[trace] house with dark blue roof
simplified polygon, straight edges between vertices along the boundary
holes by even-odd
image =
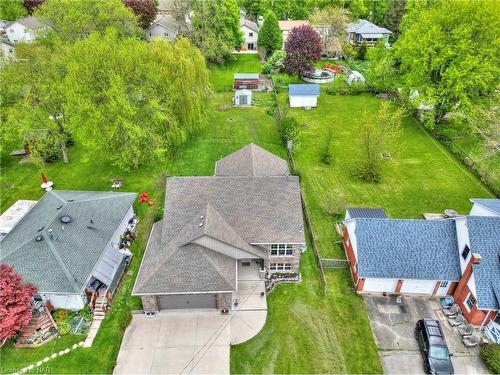
[[[434,296],[453,295],[468,322],[474,325],[486,326],[495,341],[500,342],[500,236],[500,199],[473,199],[474,206],[470,215],[438,220],[404,219],[387,219],[382,209],[348,208],[344,224],[344,248],[348,259],[353,280],[358,293],[415,294]]]
[[[317,106],[317,100],[320,94],[319,84],[289,84],[289,101],[290,107],[303,107],[309,109]]]

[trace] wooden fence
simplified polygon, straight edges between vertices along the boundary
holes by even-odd
[[[320,258],[321,263],[323,267],[323,269],[329,269],[348,268],[349,264],[348,260],[344,259],[334,259]]]

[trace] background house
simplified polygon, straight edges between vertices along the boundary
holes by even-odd
[[[49,302],[53,307],[74,310],[81,310],[87,302],[87,292],[92,291],[102,295],[113,292],[130,255],[121,237],[125,232],[134,216],[133,205],[136,193],[97,192],[52,190],[46,193],[18,222],[1,241],[0,261],[14,267],[15,272],[21,274],[24,282],[34,284],[38,290],[38,297],[45,302]]]
[[[163,309],[188,308],[205,308],[232,309],[236,301],[240,282],[251,280],[262,280],[267,274],[299,272],[300,252],[306,249],[298,177],[290,176],[286,161],[255,145],[251,144],[217,161],[215,168],[215,175],[207,177],[170,177],[167,181],[164,219],[154,224],[133,290],[133,295],[141,296],[145,313],[153,313]]]
[[[258,33],[260,28],[262,25],[263,19],[261,15],[256,23],[246,18],[246,11],[240,8],[240,30],[243,34],[244,41],[241,46],[241,50],[246,51],[257,51],[258,45],[257,47]]]
[[[383,27],[380,27],[365,19],[361,19],[356,22],[348,24],[347,27],[347,37],[346,39],[350,44],[355,45],[360,44],[364,42],[369,46],[374,46],[380,39],[384,39],[387,43],[390,35],[393,32]]]
[[[496,341],[500,341],[500,266],[500,199],[472,199],[473,205],[470,215],[438,220],[390,219],[381,217],[380,210],[360,209],[348,209],[346,213],[343,244],[357,291],[361,293],[401,293],[443,296],[452,294],[468,322],[475,325],[486,326]]]
[[[174,21],[172,17],[168,15],[164,15],[157,18],[145,31],[147,40],[150,41],[155,38],[160,38],[165,39],[170,41],[174,41],[177,37],[179,32],[179,28],[178,24]]]
[[[16,43],[23,42],[28,43],[32,41],[37,37],[37,33],[41,32],[46,26],[39,21],[37,17],[33,16],[22,18],[6,26],[5,30],[7,37],[11,43]]]
[[[282,33],[283,43],[283,49],[288,37],[293,28],[302,26],[306,25],[310,25],[308,20],[282,20],[280,21],[279,22],[279,26]]]
[[[317,106],[317,100],[320,94],[319,84],[291,84],[288,86],[289,96],[289,103],[290,107],[303,107],[309,109]]]

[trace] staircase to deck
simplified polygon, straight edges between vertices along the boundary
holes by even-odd
[[[19,348],[28,347],[32,347],[46,342],[58,335],[57,326],[51,316],[46,307],[41,311],[34,310],[30,322],[21,329],[19,338],[16,342],[15,347]]]
[[[106,314],[108,306],[108,301],[105,293],[102,295],[97,297],[95,301],[93,312],[93,319],[91,324],[89,330],[87,337],[84,343],[83,347],[91,347],[94,339]]]

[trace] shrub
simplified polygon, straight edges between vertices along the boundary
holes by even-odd
[[[276,70],[280,71],[282,70],[285,58],[285,52],[282,50],[276,50],[272,55],[266,62],[263,66],[262,71],[266,74],[270,74],[273,70],[276,71]]]
[[[82,317],[84,320],[88,321],[92,320],[92,313],[88,305],[86,305],[83,309],[78,312],[78,315]]]
[[[494,374],[500,374],[500,344],[487,344],[480,349],[480,357],[490,372]]]
[[[293,117],[287,117],[285,116],[277,121],[279,133],[283,141],[286,145],[287,141],[292,141],[296,145],[298,141],[299,136],[301,127],[297,120]]]
[[[57,323],[57,324],[60,335],[65,335],[69,333],[71,329],[71,324],[65,321],[61,321]]]
[[[52,313],[53,318],[57,325],[60,322],[64,321],[68,316],[68,310],[64,309],[58,309]]]
[[[322,199],[320,206],[322,211],[325,215],[337,220],[342,219],[343,217],[346,206],[346,201],[342,197],[335,195],[329,195]]]
[[[52,130],[48,130],[45,132],[36,131],[38,132],[30,131],[24,135],[24,145],[32,156],[37,157],[46,162],[54,161],[60,159],[62,155],[61,145],[62,139],[65,139],[66,145],[68,147],[74,144],[73,138],[69,132],[66,132],[63,136]]]

